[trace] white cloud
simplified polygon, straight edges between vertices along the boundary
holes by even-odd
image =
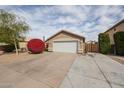
[[[124,7],[122,6],[26,6],[28,7],[20,6],[0,6],[0,9],[4,9],[15,13],[20,16],[24,17],[24,20],[30,25],[32,29],[27,36],[32,37],[37,37],[41,38],[44,36],[48,37],[62,29],[66,29],[71,31],[85,36],[87,40],[97,40],[97,35],[102,32],[103,32],[113,25],[117,22],[124,18]]]

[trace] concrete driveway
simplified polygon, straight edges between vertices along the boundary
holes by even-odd
[[[124,87],[124,65],[121,64],[104,55],[95,53],[90,53],[85,56],[81,56],[77,57],[71,68],[66,76],[64,80],[61,84],[60,87],[65,87],[65,88],[69,87],[80,88],[86,87],[87,88],[91,88],[95,87],[97,88],[102,87],[100,88],[108,87],[106,88],[113,87]]]
[[[72,64],[77,56],[76,54],[60,53],[46,53],[45,51],[45,53],[37,55],[27,54],[21,54],[18,56],[17,56],[14,54],[9,54],[0,56],[0,87],[46,87],[59,87],[59,86],[63,80],[69,69]]]
[[[104,55],[96,53],[88,53],[86,56],[68,53],[56,53],[44,52],[43,54],[39,54],[35,55],[23,53],[18,56],[14,54],[7,54],[0,56],[0,87],[19,87],[23,88],[28,87],[28,88],[33,87],[39,88],[40,87],[46,87],[44,88],[54,87],[69,88],[67,87],[78,88],[90,88],[97,87],[95,88],[101,87],[101,88],[105,87],[109,88],[110,87],[124,87],[124,65],[121,64]]]

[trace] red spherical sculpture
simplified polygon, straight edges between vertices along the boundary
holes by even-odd
[[[45,45],[45,44],[42,40],[38,39],[32,39],[28,42],[27,46],[28,50],[32,53],[40,53],[44,51]]]

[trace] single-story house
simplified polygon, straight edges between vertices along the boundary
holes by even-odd
[[[18,45],[19,43],[19,49],[22,51],[27,51],[27,44],[29,40],[29,39],[24,37],[20,37],[19,40]]]
[[[85,38],[83,36],[75,34],[71,32],[63,30],[60,31],[47,39],[45,42],[46,44],[46,49],[47,47],[48,51],[56,52],[60,52],[75,53],[84,53],[85,51]]]
[[[19,41],[19,47],[21,50],[22,51],[26,51],[27,49],[27,42],[29,41]]]

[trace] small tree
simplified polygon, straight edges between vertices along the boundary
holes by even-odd
[[[27,23],[18,16],[12,13],[10,13],[4,10],[0,10],[0,42],[3,42],[9,44],[13,44],[14,45],[16,50],[16,54],[18,54],[17,43],[19,39],[20,35],[21,35],[25,33],[29,30],[29,27]]]
[[[119,55],[124,55],[124,32],[118,32],[114,34],[114,38],[116,50],[116,53]]]
[[[99,43],[99,51],[104,54],[106,54],[110,52],[110,42],[109,35],[104,33],[100,33],[99,36],[99,41],[98,39]]]

